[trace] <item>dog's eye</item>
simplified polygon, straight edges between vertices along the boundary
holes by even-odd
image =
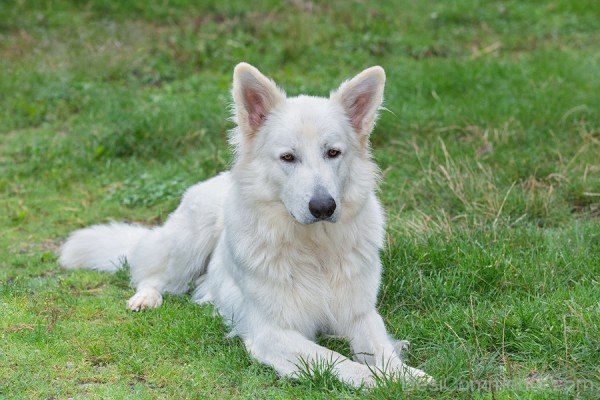
[[[341,151],[336,149],[330,149],[329,151],[328,149],[327,156],[330,158],[334,158],[338,157],[341,153]]]
[[[288,162],[292,162],[296,159],[295,158],[292,154],[288,153],[286,153],[282,155],[281,154],[280,159],[283,161]]]

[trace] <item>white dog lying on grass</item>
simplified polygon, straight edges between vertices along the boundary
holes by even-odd
[[[432,381],[423,371],[407,366],[401,358],[401,343],[391,339],[375,306],[382,271],[379,256],[384,234],[384,218],[382,208],[375,194],[378,170],[369,153],[369,140],[383,97],[385,74],[381,67],[372,67],[344,83],[327,98],[301,96],[288,98],[283,91],[251,65],[241,63],[235,67],[233,79],[234,119],[237,125],[229,139],[235,150],[235,161],[231,170],[194,186],[187,191],[180,205],[163,226],[152,228],[118,223],[94,226],[73,232],[61,250],[60,263],[64,268],[85,268],[112,272],[118,269],[123,257],[128,261],[135,293],[127,305],[133,311],[161,306],[163,293],[182,294],[195,282],[194,301],[213,303],[252,355],[284,376],[296,376],[304,366],[329,363],[339,379],[351,385],[374,385],[376,375],[381,371],[405,382]],[[340,336],[349,339],[355,362],[314,342],[318,333]]]

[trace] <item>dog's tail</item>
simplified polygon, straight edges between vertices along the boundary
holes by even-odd
[[[71,269],[89,269],[108,272],[115,272],[120,266],[123,261],[129,257],[131,252],[135,246],[150,230],[141,226],[122,223],[112,223],[104,225],[96,225],[75,231],[69,237],[60,250],[59,264],[64,268]]]

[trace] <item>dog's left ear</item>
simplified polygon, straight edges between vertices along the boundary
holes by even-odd
[[[383,68],[379,66],[375,66],[365,70],[350,80],[345,82],[334,92],[330,96],[331,99],[340,102],[354,129],[359,135],[362,140],[366,139],[371,132],[376,122],[378,109],[382,103],[386,76]]]
[[[234,68],[233,81],[233,97],[235,105],[235,112],[236,122],[246,137],[250,137],[254,136],[266,120],[272,109],[284,101],[286,97],[285,93],[271,80],[262,74],[259,70],[247,63],[240,63]]]

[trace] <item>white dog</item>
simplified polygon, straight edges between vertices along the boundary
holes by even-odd
[[[90,227],[74,232],[61,249],[60,264],[66,268],[85,268],[111,272],[117,270],[124,257],[128,262],[135,294],[128,302],[128,307],[134,311],[161,306],[164,292],[179,294],[188,291],[190,283],[197,284],[193,297],[198,303],[212,302],[252,355],[284,376],[296,376],[304,366],[327,362],[342,381],[354,386],[374,384],[376,374],[382,371],[406,382],[432,381],[424,372],[406,365],[400,355],[404,343],[391,339],[375,307],[381,272],[379,255],[384,235],[384,214],[375,193],[379,172],[369,153],[369,136],[374,126],[383,97],[385,74],[381,67],[372,67],[344,83],[327,98],[304,96],[288,98],[283,91],[251,65],[241,63],[235,67],[233,79],[234,120],[237,126],[232,132],[230,141],[235,150],[235,161],[231,170],[194,186],[187,191],[180,205],[163,226],[150,229],[140,226],[115,223]],[[355,362],[314,342],[318,333],[340,336],[349,339]]]

